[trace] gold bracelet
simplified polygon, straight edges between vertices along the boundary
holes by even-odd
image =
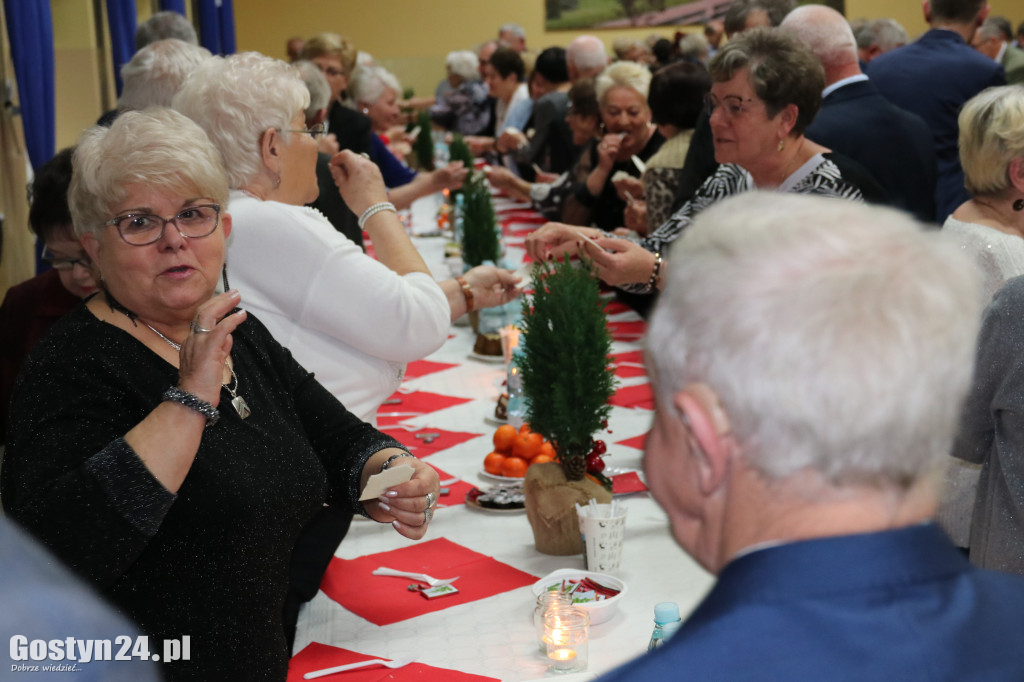
[[[470,286],[464,277],[460,276],[455,279],[460,285],[466,302],[467,312],[472,312],[474,309],[474,295]]]

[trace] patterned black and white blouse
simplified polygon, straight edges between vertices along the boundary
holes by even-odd
[[[752,177],[746,170],[735,164],[722,164],[700,187],[692,198],[652,233],[637,242],[651,252],[665,254],[671,245],[703,210],[724,199],[757,188]],[[787,178],[775,191],[826,196],[864,202],[860,189],[843,178],[839,169],[827,156],[818,153]],[[651,293],[651,288],[648,282],[621,285],[622,289],[635,293]]]

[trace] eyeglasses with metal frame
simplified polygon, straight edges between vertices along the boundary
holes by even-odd
[[[167,224],[173,223],[181,237],[196,239],[206,237],[215,231],[219,223],[220,204],[198,204],[187,207],[168,220],[157,215],[145,213],[127,213],[109,220],[104,224],[116,226],[119,234],[126,243],[136,246],[142,246],[154,243],[161,239]]]

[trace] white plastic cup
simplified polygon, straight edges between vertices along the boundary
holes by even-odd
[[[604,573],[615,574],[620,570],[625,531],[626,507],[622,505],[615,505],[615,516],[609,516],[612,510],[612,505],[608,504],[582,506],[578,511],[579,525],[584,547],[585,570]]]

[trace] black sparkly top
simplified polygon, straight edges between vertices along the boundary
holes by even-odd
[[[234,332],[232,355],[240,392],[253,411],[243,422],[231,407],[229,394],[222,390],[219,423],[205,431],[193,464],[177,495],[162,486],[121,437],[159,405],[164,389],[177,383],[177,370],[126,332],[97,319],[82,306],[59,321],[34,349],[16,387],[0,490],[6,511],[76,570],[89,579],[150,636],[150,651],[162,654],[162,640],[190,636],[191,660],[163,665],[167,680],[285,680],[289,654],[281,624],[291,547],[305,524],[327,502],[339,508],[362,511],[357,499],[361,469],[373,452],[402,445],[353,416],[281,347],[252,315]]]

